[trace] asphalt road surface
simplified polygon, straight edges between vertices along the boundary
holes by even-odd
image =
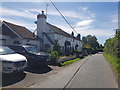
[[[75,76],[67,86],[67,88],[116,88],[118,87],[116,81],[116,79],[111,68],[109,64],[101,54],[97,54],[92,56],[88,59],[88,60],[84,65],[78,72]]]
[[[94,54],[96,55],[89,56],[86,58],[78,61],[70,65],[63,67],[47,67],[46,69],[42,70],[33,70],[27,71],[21,75],[17,75],[16,81],[15,79],[14,81],[15,77],[13,75],[14,79],[9,78],[7,79],[6,77],[3,83],[3,87],[8,88],[118,88],[117,81],[115,76],[109,64],[105,59],[102,54]],[[11,81],[12,79],[12,83]]]
[[[30,87],[35,88],[118,88],[118,86],[116,78],[108,62],[107,62],[102,54],[96,54],[91,56],[90,56],[84,59],[74,63],[73,64],[68,66],[64,69],[56,74],[51,76],[46,80],[44,82],[38,83]]]

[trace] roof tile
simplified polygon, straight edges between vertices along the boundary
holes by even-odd
[[[22,37],[24,38],[35,39],[35,38],[32,32],[30,31],[26,28],[22,26],[17,25],[4,21],[2,22],[6,23],[11,29],[12,27],[12,31],[13,30]]]

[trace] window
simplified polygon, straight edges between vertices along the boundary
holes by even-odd
[[[21,46],[10,46],[11,49],[17,52],[25,52],[25,49]]]
[[[14,54],[16,53],[9,48],[4,46],[0,46],[0,55],[13,54]]]
[[[18,41],[14,41],[14,44],[20,44],[20,42]]]
[[[37,49],[34,47],[25,47],[25,49],[29,52],[35,54],[33,53],[37,52]]]
[[[5,45],[6,43],[6,39],[0,39],[0,43],[1,45]]]

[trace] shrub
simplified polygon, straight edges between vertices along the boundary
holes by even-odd
[[[75,51],[74,49],[74,53],[76,54],[76,57],[83,57],[82,50],[80,50],[76,49]]]
[[[50,53],[51,59],[52,60],[57,61],[59,59],[59,55],[57,51],[53,51]]]
[[[120,38],[119,40],[120,36],[120,29],[117,29],[116,32],[115,36],[113,38],[109,38],[108,41],[107,39],[104,45],[104,52],[105,54],[104,55],[107,59],[113,66],[118,72],[119,77],[120,75]]]

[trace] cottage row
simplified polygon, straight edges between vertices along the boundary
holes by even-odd
[[[53,48],[56,42],[61,46],[61,50],[64,52],[70,49],[82,49],[82,42],[80,38],[80,34],[77,35],[77,37],[75,37],[73,31],[71,35],[67,33],[61,29],[55,26],[50,24],[51,23],[46,22],[47,18],[45,14],[44,15],[44,11],[42,11],[42,13],[37,15],[37,21],[34,22],[37,24],[36,32],[38,33],[35,34],[30,31],[26,28],[22,26],[16,25],[6,21],[1,21],[0,24],[0,44],[2,43],[4,45],[19,44],[28,45],[32,45],[36,47],[39,51],[41,50],[43,51],[49,49],[49,50],[53,50]]]

